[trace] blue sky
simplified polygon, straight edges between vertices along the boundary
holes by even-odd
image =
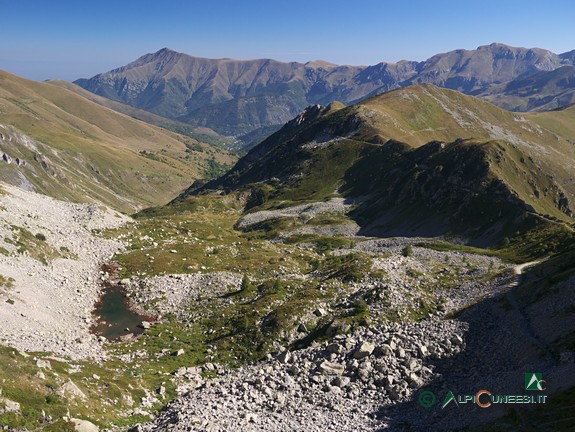
[[[571,0],[549,0],[542,2],[507,0],[458,1],[316,0],[219,1],[169,0],[154,1],[144,0],[0,0],[0,68],[24,77],[36,80],[55,78],[70,80],[94,75],[128,63],[142,55],[166,47],[196,56],[215,58],[227,57],[240,59],[273,58],[282,61],[306,61],[321,59],[340,64],[367,65],[385,61],[394,62],[401,59],[424,60],[434,54],[460,48],[473,49],[496,41],[514,46],[545,48],[560,53],[575,49],[575,3]]]

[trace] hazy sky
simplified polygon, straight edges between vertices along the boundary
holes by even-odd
[[[199,57],[249,59],[266,57],[284,61],[306,61],[321,59],[340,64],[367,65],[385,61],[394,62],[401,59],[423,60],[434,54],[460,48],[473,49],[496,41],[514,46],[546,48],[558,54],[575,49],[575,0],[548,0],[540,2],[508,0],[455,1],[439,0],[392,1],[382,0],[252,0],[200,0],[89,0],[0,0],[0,68],[24,77],[37,80],[60,78],[68,80],[91,76],[126,64],[145,54],[167,47]]]

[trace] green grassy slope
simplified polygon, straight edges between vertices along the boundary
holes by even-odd
[[[202,127],[194,127],[186,123],[160,116],[151,112],[140,109],[120,102],[115,100],[106,98],[90,92],[75,84],[61,80],[51,80],[46,82],[71,91],[89,100],[98,104],[147,123],[182,134],[203,142],[226,148],[230,147],[233,143],[232,139],[220,135],[216,132],[208,128]]]
[[[575,142],[575,104],[561,109],[551,111],[532,113],[528,114],[527,118],[562,137],[567,138],[571,143]]]
[[[81,201],[96,199],[124,211],[131,211],[142,207],[166,202],[192,180],[203,177],[211,161],[226,164],[233,161],[230,155],[209,145],[147,124],[98,105],[69,91],[50,84],[28,81],[0,71],[0,151],[7,154],[13,162],[0,164],[0,179],[59,198]],[[23,163],[16,164],[16,157]]]
[[[435,235],[456,234],[475,244],[495,244],[505,237],[523,233],[537,225],[547,223],[572,224],[575,185],[570,181],[575,155],[568,140],[524,117],[501,109],[473,97],[428,85],[395,90],[349,107],[333,104],[325,108],[312,106],[250,152],[226,175],[208,184],[203,190],[222,188],[227,191],[242,189],[249,191],[248,207],[267,208],[290,205],[293,201],[314,201],[326,199],[339,193],[353,201],[362,196],[351,214],[367,233],[391,235]]]

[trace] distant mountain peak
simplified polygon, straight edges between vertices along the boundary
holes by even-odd
[[[311,68],[331,68],[339,66],[336,64],[321,60],[317,60],[310,61],[306,63],[305,62],[305,66]]]
[[[158,55],[170,53],[177,53],[177,52],[167,47],[164,47],[156,52],[155,54]]]

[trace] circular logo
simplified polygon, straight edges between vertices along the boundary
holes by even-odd
[[[435,404],[436,400],[436,395],[431,391],[425,390],[420,393],[418,400],[420,405],[425,408],[429,408]]]

